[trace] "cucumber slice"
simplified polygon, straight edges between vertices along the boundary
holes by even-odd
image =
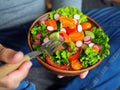
[[[60,39],[59,32],[57,31],[53,31],[55,32],[50,33],[49,37],[50,41],[52,39]]]
[[[85,31],[85,35],[89,35],[93,40],[95,37],[94,33],[90,31]]]

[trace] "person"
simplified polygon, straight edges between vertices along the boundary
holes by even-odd
[[[18,62],[23,58],[26,53],[30,52],[28,47],[27,44],[27,37],[26,39],[28,29],[34,20],[41,15],[47,11],[46,4],[45,0],[34,0],[36,1],[30,0],[20,0],[22,1],[16,0],[17,1],[11,0],[6,0],[8,1],[1,0],[0,3],[0,24],[0,61],[4,62],[5,63],[13,63],[13,64]],[[23,80],[27,75],[33,62],[33,66],[39,66],[39,64],[37,60],[33,60],[32,64],[30,61],[26,62],[22,65],[16,70],[8,75],[0,79],[0,89],[5,89],[3,88],[11,89],[22,90],[20,89],[30,90],[34,90],[35,88],[35,86],[31,83],[25,80]],[[58,0],[57,2],[54,0],[52,1],[53,5],[54,10],[55,9],[61,7],[63,7],[69,5],[80,9],[81,1],[82,0],[74,2],[74,0],[68,0],[70,1],[65,0],[61,2],[61,0]],[[81,78],[84,78],[87,74],[89,72],[85,72],[85,74],[80,74]],[[29,85],[30,87],[27,86]]]
[[[119,47],[120,39],[120,27],[119,29],[120,24],[119,22],[120,20],[119,15],[120,13],[119,8],[109,7],[108,8],[91,10],[91,11],[82,11],[85,13],[89,16],[96,20],[102,27],[107,35],[109,36],[110,40],[110,47],[111,45],[110,52],[111,54],[103,60],[103,61],[99,66],[92,70],[88,72],[86,72],[80,75],[82,78],[78,76],[75,77],[63,87],[60,87],[59,90],[73,90],[74,87],[74,90],[107,90],[105,89],[116,90],[120,85],[120,66],[119,68],[120,59],[119,61],[120,55],[120,45]],[[13,1],[15,0],[10,0],[6,1],[2,0],[0,2],[1,6],[0,4],[1,9],[0,16],[2,16],[0,19],[0,43],[4,46],[1,46],[3,49],[0,50],[0,60],[3,61],[7,63],[15,63],[19,62],[23,56],[23,52],[25,54],[29,52],[29,47],[28,49],[26,37],[27,35],[27,31],[34,19],[45,12],[46,9],[44,0],[34,0],[36,1],[28,0],[24,0],[18,1],[20,0]],[[32,83],[21,79],[24,79],[28,73],[31,66],[31,62],[25,62],[19,69],[12,73],[0,79],[0,88],[6,87],[9,88],[16,88],[16,90],[35,90],[35,87],[33,83]],[[53,9],[58,9],[56,8],[67,6],[67,5],[78,8],[79,10],[81,7],[81,0],[56,0],[52,0]],[[36,59],[32,61],[33,66],[40,66]],[[7,51],[7,53],[4,52],[4,55],[2,51]],[[17,52],[17,53],[14,51],[23,51],[21,52]],[[10,50],[10,53],[8,53],[8,50]],[[19,73],[20,77],[17,77]],[[51,90],[56,90],[54,89],[48,89]],[[16,81],[16,77],[17,79],[19,81]],[[65,76],[63,79],[66,78]],[[25,71],[22,70],[25,69]],[[3,47],[8,47],[6,48]],[[7,49],[10,48],[12,49]]]
[[[120,88],[120,68],[119,66],[120,62],[119,58],[120,58],[120,27],[120,17],[119,19],[120,11],[120,7],[103,7],[105,8],[101,8],[90,10],[83,10],[84,13],[92,18],[99,23],[101,27],[102,27],[104,31],[108,36],[110,40],[109,39],[110,49],[110,55],[105,58],[102,62],[102,63],[92,70],[91,69],[86,77],[87,78],[82,79],[78,77],[75,78],[64,87],[58,90],[73,90],[74,87],[74,90],[119,90]]]

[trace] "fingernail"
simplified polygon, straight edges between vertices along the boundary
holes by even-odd
[[[82,79],[86,78],[86,77],[88,73],[88,71],[85,72],[81,74],[80,75],[81,80]]]
[[[24,55],[23,54],[20,50],[19,52],[17,52],[14,56],[15,59],[22,59]]]
[[[82,75],[80,76],[82,80],[83,79],[87,76],[85,75]]]
[[[62,78],[65,76],[60,75],[56,76],[61,79]]]
[[[24,63],[26,64],[26,67],[27,65],[29,69],[32,65],[32,62],[28,61]]]

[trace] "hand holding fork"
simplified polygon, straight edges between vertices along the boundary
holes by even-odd
[[[34,59],[36,55],[37,56],[41,54],[47,54],[48,55],[53,54],[53,51],[54,53],[57,49],[58,48],[64,43],[63,41],[59,40],[51,40],[47,42],[42,44],[40,48],[40,51],[33,51],[25,55],[22,60],[18,63],[14,64],[5,64],[1,66],[0,67],[0,78],[10,73],[11,72],[15,71],[16,69],[20,67],[20,65],[21,65],[26,61],[28,61],[32,59],[33,57]]]

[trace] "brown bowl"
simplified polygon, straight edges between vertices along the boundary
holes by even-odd
[[[100,64],[102,60],[100,60],[95,64],[94,65],[84,69],[76,70],[62,70],[54,67],[48,64],[42,60],[37,56],[36,59],[46,68],[52,72],[56,74],[67,76],[73,76],[78,75],[83,72],[88,71],[96,67]],[[50,12],[46,13],[36,19],[31,26],[28,32],[28,44],[31,51],[33,51],[32,45],[31,42],[32,44],[31,33],[30,32],[32,27],[36,25],[37,23],[38,22],[44,20],[46,20],[48,17],[49,13]],[[101,27],[96,21],[89,17],[88,16],[88,20],[93,23],[96,27]]]

